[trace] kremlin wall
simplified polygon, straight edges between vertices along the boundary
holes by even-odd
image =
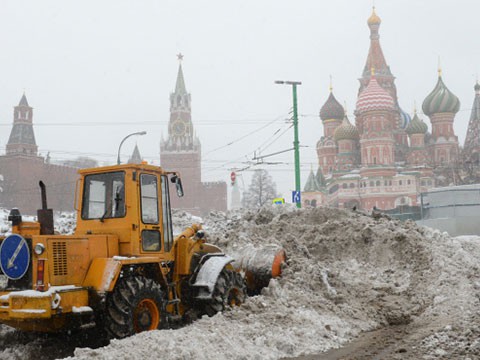
[[[480,182],[479,166],[480,142],[480,84],[474,85],[475,96],[465,142],[462,148],[454,131],[455,114],[460,110],[460,100],[447,88],[439,68],[437,84],[432,84],[433,89],[424,99],[420,110],[410,115],[401,109],[398,102],[395,80],[381,48],[379,30],[381,21],[374,9],[367,23],[370,30],[370,49],[361,75],[357,100],[353,115],[349,118],[345,109],[335,97],[331,86],[329,97],[320,109],[320,117],[323,127],[323,134],[316,145],[318,169],[310,172],[302,193],[302,202],[305,207],[327,206],[370,210],[375,207],[381,210],[421,206],[420,194],[439,187]],[[0,195],[0,206],[8,208],[17,207],[24,213],[34,214],[40,203],[39,178],[45,182],[49,191],[49,206],[57,210],[72,210],[78,168],[50,163],[49,158],[39,157],[33,129],[33,111],[24,94],[14,110],[14,120],[5,155],[0,156],[0,173],[4,178]],[[197,215],[204,215],[213,210],[225,211],[227,207],[227,184],[223,182],[202,183],[201,144],[195,132],[191,114],[191,96],[186,89],[182,66],[180,62],[174,91],[170,95],[170,116],[167,136],[160,141],[160,165],[169,170],[178,170],[183,178],[185,190],[185,198],[172,197],[172,206]],[[130,161],[137,162],[143,161],[137,146]],[[457,170],[461,167],[472,170],[461,176]],[[431,132],[428,131],[427,121],[431,124]],[[179,62],[184,57],[179,53]],[[471,165],[476,165],[476,174]]]

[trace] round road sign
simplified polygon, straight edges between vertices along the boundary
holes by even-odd
[[[21,236],[17,234],[12,234],[3,240],[0,246],[0,267],[4,274],[10,279],[15,280],[22,278],[28,270],[30,263],[30,252],[26,240]]]

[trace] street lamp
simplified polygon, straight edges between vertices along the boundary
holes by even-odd
[[[120,144],[118,150],[117,161],[117,165],[120,165],[120,153],[121,147],[125,140],[132,136],[137,135],[145,135],[146,133],[146,131],[140,131],[142,132],[138,132],[132,133],[128,135],[124,138],[123,139]]]
[[[298,81],[285,81],[277,80],[274,84],[288,85],[292,85],[293,101],[293,114],[294,136],[294,146],[295,168],[295,189],[297,193],[300,193],[301,186],[300,181],[300,158],[299,151],[298,128],[298,122],[297,99],[297,85],[301,85],[302,83]],[[301,202],[297,202],[297,208],[301,208]]]

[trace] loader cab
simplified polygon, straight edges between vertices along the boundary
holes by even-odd
[[[79,203],[76,234],[111,234],[118,237],[119,256],[155,256],[168,260],[172,259],[173,234],[169,190],[169,176],[176,185],[178,195],[184,194],[180,178],[175,174],[164,172],[160,167],[144,164],[128,164],[99,168],[80,170]]]

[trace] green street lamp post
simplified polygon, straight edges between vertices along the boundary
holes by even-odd
[[[295,191],[299,194],[301,190],[300,173],[300,163],[299,144],[298,121],[297,96],[297,85],[301,85],[302,83],[298,81],[275,81],[275,84],[283,84],[292,86],[293,102],[293,114],[294,136],[294,147],[295,169]],[[301,208],[301,202],[296,202],[297,208]]]

